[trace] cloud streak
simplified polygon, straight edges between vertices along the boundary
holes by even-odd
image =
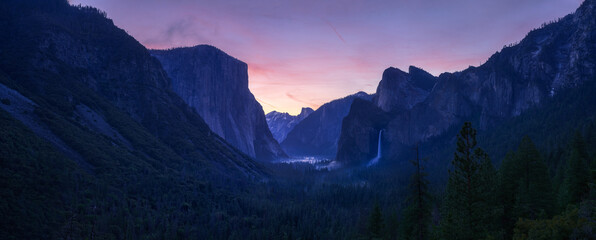
[[[286,96],[295,101],[301,103],[305,104],[309,107],[314,108],[312,109],[317,109],[320,105],[321,104],[314,103],[309,101],[303,100],[297,97],[290,93],[286,93]]]
[[[345,40],[337,30],[329,21],[325,21],[335,33],[340,40],[344,43],[346,43],[346,41]]]

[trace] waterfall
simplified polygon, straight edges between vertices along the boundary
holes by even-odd
[[[378,149],[377,156],[370,160],[368,164],[367,163],[367,167],[369,167],[373,165],[377,164],[382,155],[381,148],[381,141],[383,129],[379,131],[378,144]]]

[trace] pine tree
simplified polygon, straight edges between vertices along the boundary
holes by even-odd
[[[466,122],[458,135],[457,148],[452,162],[453,170],[449,172],[449,177],[446,194],[442,210],[441,231],[444,239],[481,239],[486,237],[494,227],[496,220],[494,214],[495,209],[488,208],[493,205],[496,198],[494,189],[496,177],[496,173],[487,155],[481,148],[477,147],[476,134],[476,130],[472,128],[471,123]]]
[[[478,188],[478,201],[476,207],[474,209],[474,214],[478,216],[479,222],[476,223],[480,226],[480,231],[487,235],[495,237],[498,233],[499,226],[499,222],[503,213],[501,205],[497,198],[498,190],[498,179],[497,172],[492,163],[488,155],[478,147],[475,151],[475,155],[477,156],[480,165],[478,181],[479,181]]]
[[[551,212],[552,208],[552,190],[547,167],[535,145],[528,136],[524,136],[520,144],[516,156],[517,174],[518,184],[516,194],[516,200],[514,208],[515,216],[525,218],[536,219],[539,217],[546,217],[546,214]]]
[[[571,152],[568,158],[565,172],[564,181],[559,193],[559,202],[561,207],[564,208],[569,204],[576,204],[588,197],[590,189],[589,185],[590,181],[590,175],[588,159],[589,159],[585,143],[580,133],[577,131],[571,146]]]
[[[378,203],[375,203],[369,219],[369,226],[368,226],[371,239],[380,239],[383,228],[383,219],[380,207]]]
[[[504,231],[505,239],[509,239],[513,236],[513,232],[517,219],[514,213],[515,197],[517,190],[519,170],[516,166],[516,160],[515,152],[510,151],[506,155],[502,162],[499,174],[500,183],[499,186],[499,194],[500,204],[503,210],[501,225]]]
[[[430,203],[428,191],[428,182],[426,179],[426,174],[421,164],[422,159],[420,159],[418,146],[416,146],[416,159],[412,163],[416,170],[412,176],[410,186],[410,194],[407,199],[408,205],[404,211],[401,232],[402,239],[416,239],[420,240],[428,238],[430,218]]]
[[[397,210],[393,211],[390,211],[390,213],[387,217],[383,218],[385,219],[385,223],[384,227],[385,231],[384,230],[384,235],[386,239],[398,239],[399,233],[400,228],[401,228],[399,220],[399,217],[397,213]]]

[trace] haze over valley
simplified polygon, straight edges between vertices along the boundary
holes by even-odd
[[[546,1],[351,1],[217,1],[7,0],[0,2],[0,217],[0,239],[489,239],[593,239],[596,235],[596,86],[596,0]]]

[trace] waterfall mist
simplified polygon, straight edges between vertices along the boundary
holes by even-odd
[[[373,165],[377,164],[382,155],[381,148],[381,142],[383,129],[379,131],[378,140],[378,147],[377,156],[370,160],[368,164],[367,163],[367,167],[373,166]]]

